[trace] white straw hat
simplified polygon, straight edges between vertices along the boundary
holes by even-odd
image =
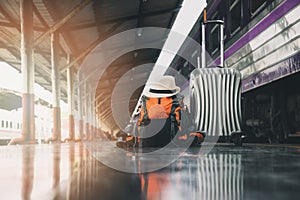
[[[164,76],[161,78],[156,82],[150,82],[146,87],[144,94],[147,97],[157,98],[168,97],[172,96],[180,92],[180,88],[177,86],[176,86],[174,77],[170,76]]]

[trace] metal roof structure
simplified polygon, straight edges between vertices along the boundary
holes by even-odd
[[[6,89],[0,89],[0,109],[8,110],[10,111],[14,109],[20,108],[22,105],[22,103],[21,94],[17,92],[8,90]]]
[[[55,32],[59,32],[60,38],[60,49],[59,53],[60,57],[60,69],[64,72],[68,67],[72,66],[77,71],[86,56],[97,44],[113,35],[130,29],[142,27],[156,27],[171,28],[174,21],[181,6],[183,0],[84,0],[66,0],[62,1],[54,0],[33,0],[34,22],[33,26],[34,32],[34,52],[35,74],[35,82],[39,84],[47,90],[51,91],[51,33]],[[114,62],[109,67],[101,78],[96,96],[100,109],[98,115],[110,128],[110,130],[114,130],[118,128],[111,116],[111,106],[110,101],[112,89],[121,76],[133,67],[145,63],[154,63],[159,56],[160,50],[152,49],[143,49],[123,55]],[[20,54],[21,39],[20,16],[20,0],[0,0],[0,61],[6,62],[18,70],[21,71]],[[61,98],[66,101],[67,97],[67,90],[66,73],[61,73]],[[132,110],[136,104],[141,91],[140,89],[131,98],[129,109]]]

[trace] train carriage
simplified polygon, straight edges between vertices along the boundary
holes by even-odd
[[[208,1],[207,12],[208,18],[214,20],[224,20],[225,24],[224,33],[224,37],[225,49],[224,53],[225,61],[225,67],[234,68],[240,71],[242,75],[243,117],[243,129],[251,139],[262,138],[272,143],[282,142],[290,137],[297,137],[300,132],[300,91],[297,87],[300,77],[299,73],[300,69],[300,20],[299,16],[300,8],[300,1],[288,0],[261,0],[257,1],[249,0],[230,0],[222,1],[218,0],[216,1]],[[208,44],[206,50],[211,57],[209,65],[220,65],[219,39],[219,25],[209,25],[207,28],[206,44]],[[196,67],[182,58],[176,57],[173,61],[172,66],[189,80],[192,69]],[[189,35],[201,44],[201,22],[204,20],[202,15]],[[200,50],[195,50],[191,55],[191,59],[201,59]],[[187,93],[188,87],[183,87],[183,93]],[[185,46],[185,52],[190,47]]]

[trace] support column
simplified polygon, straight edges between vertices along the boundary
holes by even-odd
[[[90,125],[91,129],[90,140],[93,140],[94,138],[95,130],[94,115],[94,99],[93,94],[91,89],[90,92],[90,105],[91,103],[90,110],[91,115],[90,117],[91,127]]]
[[[51,139],[54,141],[61,141],[61,121],[60,100],[60,79],[59,58],[59,34],[56,32],[51,35],[51,55],[52,75],[52,84],[53,104],[53,134]]]
[[[33,142],[35,141],[35,133],[34,110],[34,72],[33,49],[33,4],[32,0],[20,0],[21,30],[21,61],[22,83],[22,128],[21,137],[13,139],[10,144]]]
[[[77,99],[78,97],[77,101],[78,105],[78,115],[79,121],[78,123],[80,139],[82,141],[84,138],[84,134],[83,121],[82,106],[83,108],[82,99],[82,93],[81,89],[82,89],[81,85],[79,83],[80,81],[79,76],[79,72],[78,75],[78,88],[77,88],[78,90],[77,95],[78,93]]]
[[[91,110],[91,98],[90,89],[88,86],[87,91],[87,103],[86,101],[87,105],[87,139],[90,140],[91,140],[91,139],[92,129],[91,131],[92,126],[91,115],[92,115]]]
[[[95,114],[94,112],[95,118],[95,135],[96,139],[99,138],[99,126],[97,121],[98,115],[98,103],[95,98],[95,109],[94,107],[95,111],[94,109]]]
[[[52,186],[53,190],[57,189],[59,185],[61,178],[61,172],[60,168],[61,160],[61,145],[59,144],[55,144],[53,147],[53,177],[53,181]]]
[[[95,102],[95,98],[93,98],[93,123],[94,131],[93,129],[94,133],[93,134],[95,140],[97,136],[97,131],[96,116],[96,112],[95,108],[96,110]]]
[[[90,106],[89,110],[90,114],[89,120],[90,124],[90,133],[89,140],[92,140],[93,138],[93,119],[92,106],[91,97],[91,93],[90,95]]]
[[[90,133],[89,128],[90,130],[89,117],[89,111],[90,113],[89,104],[89,92],[87,83],[85,83],[85,95],[84,93],[85,99],[85,119],[86,125],[85,123],[86,140],[89,140]]]
[[[32,189],[33,191],[34,179],[34,172],[35,164],[34,166],[35,158],[35,149],[30,146],[23,146],[22,149],[22,181],[21,191],[22,199],[26,200],[31,199]]]
[[[74,115],[74,69],[75,68],[71,67],[67,69],[67,77],[68,93],[68,97],[69,115],[69,139],[70,141],[74,141],[75,139],[75,132]],[[68,55],[68,63],[70,62],[70,58]]]

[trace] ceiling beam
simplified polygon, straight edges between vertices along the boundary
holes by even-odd
[[[10,47],[6,47],[7,50],[18,59],[20,60],[21,59],[19,50],[21,46],[20,47],[20,42],[17,38],[13,37],[12,37],[10,32],[4,29],[1,29],[0,32],[0,37],[4,39],[9,42],[9,43],[13,45],[13,47],[17,50],[15,50]],[[40,66],[37,71],[37,69],[35,71],[45,79],[46,82],[51,83],[51,81],[47,78],[46,78],[42,75],[45,73],[44,71]],[[6,18],[12,21],[10,22],[15,25],[14,20],[9,14],[4,11],[5,15]],[[47,60],[47,58],[41,54],[46,60]],[[20,32],[22,30],[18,29],[16,29]],[[3,15],[3,13],[0,6],[0,9]],[[43,71],[43,72],[38,71],[41,70]],[[38,51],[40,51],[39,49]]]
[[[18,24],[16,24],[9,22],[5,22],[1,21],[0,24],[0,26],[10,28],[14,28],[18,29],[19,26],[20,28],[20,26],[19,22]],[[42,27],[34,26],[33,29],[35,31],[42,32],[46,31],[46,29]]]
[[[160,52],[160,50],[157,50],[157,54],[154,58],[150,58],[141,60],[135,62],[129,61],[121,63],[115,64],[111,64],[107,70],[114,68],[116,68],[123,67],[121,68],[127,67],[131,67],[144,64],[151,62],[151,63],[155,63],[159,56]],[[91,78],[90,77],[94,75],[94,73],[98,70],[97,68],[90,73],[91,74],[86,75],[85,80],[82,81],[78,84],[80,85],[87,80]],[[71,67],[71,65],[69,66],[65,66],[63,69],[62,67],[62,72],[64,72],[67,68],[67,67]],[[100,64],[96,67],[101,67],[101,64]],[[153,41],[150,42],[157,42],[157,40]],[[94,43],[97,45],[97,42]],[[110,73],[114,73],[116,72],[112,72]],[[88,51],[87,51],[88,53],[90,52]]]
[[[112,112],[106,112],[105,114],[101,115],[102,119],[105,120],[112,115]]]
[[[95,22],[85,22],[87,23],[82,23],[74,25],[67,26],[63,28],[63,30],[70,31],[82,30],[83,29],[96,27],[97,25],[97,23]]]
[[[10,32],[3,30],[5,29],[0,29],[0,37],[4,39],[9,42],[9,43],[13,45],[13,47],[5,47],[10,53],[18,59],[20,60],[20,53],[19,51],[20,47],[20,43],[18,43],[16,38],[12,37],[10,34]],[[35,72],[41,76],[46,82],[50,83],[52,82],[49,78],[44,75],[49,73],[43,69],[45,68],[38,66],[40,67],[35,66]],[[66,93],[62,92],[63,95],[66,95],[64,94]],[[42,55],[43,54],[40,54],[44,57],[46,57]],[[47,61],[47,58],[46,59]]]
[[[106,109],[101,112],[99,112],[99,113],[102,118],[108,114],[108,112],[109,114],[111,110],[109,109],[111,108],[108,108]]]
[[[48,29],[49,28],[48,24],[40,13],[35,5],[33,5],[33,11],[34,13],[37,17],[44,27]]]
[[[100,101],[99,100],[99,104],[98,102],[96,107],[97,108],[101,106],[103,102],[107,101],[111,96],[107,96],[107,97]]]
[[[99,43],[106,39],[107,35],[109,35],[113,33],[121,24],[122,23],[118,23],[116,24],[112,27],[95,41],[81,54],[77,57],[71,62],[62,68],[61,71],[62,73],[66,70],[72,66],[78,61],[89,54]]]
[[[99,99],[100,98],[102,97],[103,93],[99,93],[101,94],[96,95],[95,101],[96,103]]]
[[[43,41],[52,33],[56,31],[60,28],[68,21],[74,16],[78,13],[87,5],[92,1],[90,0],[82,0],[79,4],[72,9],[68,14],[56,23],[40,36],[35,40],[34,45],[36,46],[38,45]]]
[[[123,17],[112,19],[104,20],[100,22],[100,25],[104,25],[123,22],[133,20],[140,18],[147,17],[169,13],[175,13],[179,11],[181,7],[181,6],[178,7],[170,9],[159,10],[157,11],[140,14]],[[94,27],[99,26],[99,23],[93,22],[89,22],[87,23],[83,23],[71,26],[65,27],[64,30],[76,30],[81,29]]]
[[[35,5],[33,5],[33,11],[34,13],[37,17],[44,27],[43,29],[45,30],[42,32],[47,32],[45,31],[49,30],[49,26],[48,24],[39,11]],[[67,50],[63,48],[61,44],[59,44],[60,48],[65,56],[69,55],[68,54],[67,52],[68,52]],[[62,38],[65,40],[65,37]]]
[[[130,67],[131,70],[132,67],[136,67],[136,66],[145,64],[152,63],[154,64],[158,58],[156,55],[154,58],[147,58],[135,61],[134,60],[116,64],[111,64],[107,70],[112,70],[114,71],[116,67],[117,69],[121,67]],[[160,51],[157,52],[160,53]]]
[[[7,10],[3,8],[1,4],[0,7],[0,11],[4,16],[9,21],[14,25],[16,29],[20,32],[21,30],[20,24],[16,23],[15,19],[6,11]]]
[[[176,14],[177,13],[173,13],[173,15],[171,17],[167,27],[165,27],[171,29],[174,21],[175,21],[176,17],[175,18]],[[177,2],[177,6],[180,6],[181,5],[183,0],[178,0]]]
[[[168,9],[160,10],[152,12],[144,13],[139,14],[125,17],[113,19],[107,20],[102,21],[102,24],[107,24],[114,23],[122,21],[127,21],[136,19],[145,17],[149,17],[158,15],[162,15],[162,14],[178,12],[180,10],[181,6],[179,7]]]
[[[3,38],[3,40],[8,42],[12,45],[17,49],[20,49],[20,42],[21,44],[20,40],[16,39],[11,33],[12,32],[10,32],[5,29],[0,29],[0,36],[2,40]]]
[[[20,43],[21,43],[18,38],[12,37],[11,33],[5,29],[1,29],[0,32],[0,37],[5,40],[12,44],[15,49],[18,49],[15,51],[19,51],[20,47]],[[21,32],[20,25],[21,24],[17,23],[11,15],[3,9],[3,8],[0,4],[0,11],[6,18],[9,22],[2,22],[2,25],[5,25],[10,27],[15,28],[20,32]],[[78,12],[86,5],[92,0],[84,0],[82,3],[77,6],[61,21],[56,24],[57,25],[58,24],[64,20],[68,21],[68,17],[70,18],[69,19],[75,15]],[[35,14],[39,19],[45,28],[35,27],[34,26],[34,30],[43,31],[47,30],[46,28],[50,28],[49,27],[47,23],[43,18],[35,6],[34,6],[33,10]],[[36,73],[43,77],[46,82],[51,83],[51,79],[50,81],[49,78],[44,76],[46,72],[41,67],[37,68],[36,66]],[[20,59],[20,55],[14,51],[11,47],[7,48],[6,49],[13,55],[17,58]],[[42,56],[49,62],[51,62],[49,60],[39,48],[36,48],[36,51]],[[62,90],[62,97],[66,96],[66,92]],[[53,27],[59,28],[60,27],[54,25]],[[49,30],[47,31],[51,30],[52,26]],[[46,31],[44,34],[47,33]],[[74,13],[71,12],[73,11]]]

